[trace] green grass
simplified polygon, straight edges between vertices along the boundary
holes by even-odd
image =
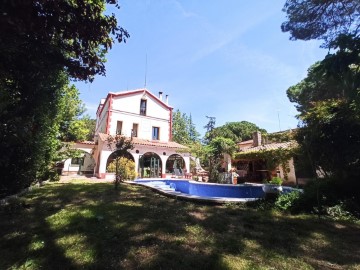
[[[66,184],[56,183],[34,190],[19,200],[15,200],[0,209],[0,269],[360,269],[360,224],[320,220],[313,216],[291,216],[267,210],[260,211],[233,204],[218,206],[203,205],[180,201],[162,196],[142,187],[121,184],[121,191],[114,191],[112,183],[103,183],[91,184],[78,181]]]

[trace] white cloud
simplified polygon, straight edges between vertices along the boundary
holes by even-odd
[[[283,80],[287,80],[291,81],[296,80],[298,76],[297,72],[294,67],[286,64],[280,60],[268,54],[258,50],[251,49],[243,45],[233,47],[231,50],[228,50],[228,57],[229,61],[235,61],[240,62],[244,65],[247,65],[264,72],[266,72],[279,77]]]
[[[176,0],[172,0],[171,3],[174,4],[177,9],[181,12],[182,16],[187,17],[185,18],[194,17],[198,17],[198,15],[196,13],[185,10],[185,9],[180,2]]]
[[[256,16],[249,18],[245,16],[240,18],[235,22],[230,20],[227,24],[220,27],[207,22],[208,25],[203,34],[207,36],[204,39],[206,46],[201,47],[194,55],[191,59],[195,62],[212,54],[220,50],[233,42],[246,33],[272,16],[275,12],[274,10],[270,10],[260,16]],[[229,34],[224,35],[224,32]],[[231,31],[228,29],[235,29]],[[226,29],[226,31],[223,30]]]

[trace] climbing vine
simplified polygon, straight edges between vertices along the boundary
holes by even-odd
[[[289,161],[296,153],[297,149],[296,147],[280,147],[276,149],[268,149],[264,148],[260,150],[254,151],[243,152],[239,152],[234,155],[236,160],[242,159],[257,160],[264,160],[268,171],[272,171],[276,169],[280,165],[283,169],[284,173],[284,177],[287,181],[288,177],[288,173],[290,172]]]

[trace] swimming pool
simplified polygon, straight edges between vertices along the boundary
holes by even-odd
[[[218,202],[222,203],[227,202],[241,202],[257,200],[266,197],[261,184],[244,184],[240,185],[222,184],[198,182],[196,181],[181,179],[138,179],[133,182],[156,190],[163,194],[191,200],[200,200],[212,202]],[[295,190],[289,187],[283,187],[283,192],[290,192]]]

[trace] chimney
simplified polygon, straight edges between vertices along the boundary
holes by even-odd
[[[259,146],[262,145],[262,140],[261,133],[262,132],[257,131],[253,132],[253,147]]]
[[[166,99],[165,102],[168,106],[168,95],[166,95]]]
[[[160,91],[159,94],[159,98],[162,102],[162,96],[163,92]]]

